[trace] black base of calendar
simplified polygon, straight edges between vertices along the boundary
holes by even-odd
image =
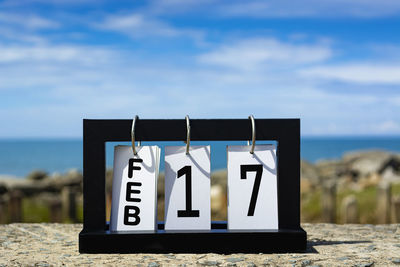
[[[121,232],[111,232],[107,230],[95,232],[86,232],[82,231],[79,235],[79,252],[82,253],[221,253],[225,254],[236,253],[261,253],[284,252],[305,252],[307,243],[307,233],[302,229],[285,229],[273,230],[266,232],[231,232],[226,229],[226,222],[212,222],[212,231],[206,232],[198,232],[170,233],[163,230],[163,223],[159,223],[157,233],[132,234]]]

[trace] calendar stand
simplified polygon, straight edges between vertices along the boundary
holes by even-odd
[[[211,231],[207,232],[197,232],[169,233],[164,231],[164,224],[159,221],[157,233],[144,234],[120,232],[111,232],[106,221],[105,158],[105,143],[112,141],[131,141],[130,134],[133,120],[91,120],[83,119],[83,192],[84,196],[83,207],[84,214],[83,229],[79,235],[79,252],[84,253],[211,253],[258,253],[281,252],[300,252],[306,250],[307,234],[300,226],[300,119],[256,119],[256,140],[272,140],[277,141],[278,177],[278,215],[279,229],[264,232],[257,231],[235,232],[227,231],[227,222],[212,222]],[[246,119],[191,119],[191,141],[220,141],[251,140],[251,121]],[[136,139],[142,141],[182,141],[186,139],[186,120],[151,120],[141,119],[136,122]]]

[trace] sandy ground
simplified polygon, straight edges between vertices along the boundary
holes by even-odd
[[[312,266],[400,266],[400,225],[346,225],[324,224],[303,224],[302,227],[308,232],[308,248],[306,253],[291,254],[233,254],[229,255],[215,254],[78,254],[78,234],[83,225],[78,224],[10,224],[8,225],[0,225],[0,266],[105,266],[148,266],[152,267],[165,266]]]

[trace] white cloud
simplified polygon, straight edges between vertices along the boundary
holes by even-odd
[[[6,94],[1,97],[0,120],[6,123],[12,121],[13,126],[3,130],[0,135],[4,137],[26,132],[18,130],[19,124],[29,128],[31,136],[39,136],[44,134],[51,136],[79,136],[81,132],[81,118],[130,118],[134,112],[144,118],[180,118],[187,114],[194,118],[246,118],[250,113],[258,117],[300,117],[303,121],[303,134],[353,134],[372,133],[371,127],[358,125],[371,125],[383,118],[395,121],[394,111],[399,107],[384,96],[363,94],[356,97],[349,97],[348,93],[327,92],[317,87],[316,83],[296,76],[296,70],[301,69],[304,64],[319,64],[326,56],[314,57],[315,63],[293,51],[303,51],[304,49],[296,50],[296,45],[284,43],[275,40],[267,47],[291,48],[281,53],[289,53],[296,64],[270,75],[253,68],[231,68],[231,62],[222,64],[220,68],[205,67],[203,62],[191,62],[181,65],[179,57],[172,60],[160,60],[156,57],[136,58],[133,52],[99,48],[95,46],[50,45],[44,46],[1,46],[0,62],[0,93]],[[260,62],[255,58],[242,64],[252,65],[271,66],[271,71],[285,64],[291,65],[291,60],[283,56],[267,56]],[[13,94],[19,98],[12,106],[8,105],[7,95]],[[244,49],[238,41],[233,47],[239,52]],[[387,132],[395,132],[395,128],[386,126]],[[382,127],[380,131],[375,128],[375,133],[386,133]],[[223,48],[217,48],[209,52],[211,54]],[[247,51],[257,48],[253,44]]]
[[[252,39],[250,40],[240,41],[230,45],[225,45],[213,51],[204,54],[198,57],[199,62],[208,64],[215,65],[237,69],[256,69],[266,65],[273,68],[278,68],[283,65],[295,66],[301,64],[305,64],[319,62],[329,59],[332,55],[332,50],[325,45],[315,44],[317,45],[297,45],[289,43],[285,43],[274,39]]]
[[[390,103],[398,107],[400,107],[400,95],[393,97],[390,98]]]
[[[104,21],[96,25],[97,28],[108,30],[120,32],[133,38],[149,37],[187,37],[192,38],[200,42],[204,34],[201,31],[189,29],[183,29],[174,27],[166,23],[151,17],[135,13],[131,14],[119,15],[111,15],[106,17]]]
[[[383,118],[396,122],[395,111],[399,110],[399,105],[389,101],[384,95],[364,94],[349,98],[348,92],[339,93],[322,90],[316,78],[297,74],[305,68],[309,70],[323,64],[336,56],[328,42],[304,43],[308,40],[283,41],[271,38],[258,38],[225,42],[205,47],[200,50],[190,50],[172,55],[165,51],[161,57],[149,53],[136,56],[136,51],[124,50],[114,46],[104,47],[97,45],[55,45],[50,41],[33,45],[29,44],[0,44],[0,121],[10,126],[0,132],[1,138],[25,134],[28,127],[30,136],[81,136],[81,118],[131,118],[133,114],[138,114],[143,118],[182,118],[187,114],[194,118],[245,118],[250,114],[260,117],[302,117],[303,133],[359,134],[371,131],[371,127],[357,127],[361,125],[372,125]],[[184,35],[180,30],[158,21],[149,20],[142,16],[108,17],[102,26],[128,34],[157,34],[151,36],[178,37]],[[388,124],[386,131],[393,132],[398,130]],[[160,31],[147,33],[153,27]],[[381,133],[386,133],[382,127]]]
[[[369,84],[400,84],[400,65],[383,64],[361,63],[353,63],[355,64],[346,63],[346,64],[331,66],[322,66],[314,67],[302,70],[299,71],[300,75],[310,78],[315,79],[323,79],[339,81],[352,83]]]
[[[36,14],[11,11],[9,12],[0,12],[0,44],[6,42],[25,44],[29,43],[32,44],[45,44],[48,40],[48,36],[41,33],[42,30],[50,31],[48,30],[56,30],[60,28],[62,23]]]
[[[346,0],[299,0],[295,1],[291,0],[250,0],[246,1],[238,0],[207,0],[201,1],[171,0],[154,0],[150,8],[156,14],[187,13],[193,12],[208,14],[216,14],[223,17],[245,17],[268,18],[307,18],[346,17],[367,18],[376,17],[395,16],[400,13],[400,2],[397,0],[354,0],[350,1]]]
[[[0,12],[0,21],[4,24],[18,26],[28,29],[54,29],[59,27],[60,25],[58,22],[39,16],[35,14],[28,14],[12,13],[8,13]]]
[[[392,133],[396,133],[396,134],[400,133],[400,123],[396,122],[393,120],[385,120],[371,127],[373,132],[381,134],[383,133],[388,134]]]
[[[37,44],[46,42],[46,38],[43,37],[43,36],[24,31],[18,31],[9,27],[0,26],[0,36],[1,36],[3,40],[10,40],[14,42],[16,42],[15,41],[27,44],[25,43],[32,43]]]
[[[81,118],[131,118],[133,114],[138,114],[143,118],[183,118],[187,113],[193,118],[246,118],[250,113],[258,117],[301,117],[303,134],[355,134],[372,133],[371,129],[359,125],[371,125],[385,117],[395,121],[393,106],[388,102],[379,103],[383,99],[378,95],[376,101],[367,96],[349,98],[348,94],[339,94],[322,91],[303,80],[296,79],[291,71],[284,72],[271,78],[253,71],[222,69],[205,69],[195,64],[188,66],[179,66],[174,60],[161,65],[155,58],[139,60],[134,59],[130,53],[125,52],[117,57],[110,58],[105,64],[92,64],[88,67],[81,63],[78,58],[72,57],[66,62],[41,60],[0,64],[0,92],[12,92],[20,99],[11,106],[7,105],[7,93],[0,99],[0,121],[11,124],[0,132],[0,136],[4,137],[27,134],[22,128],[29,128],[29,136],[81,136]],[[387,131],[394,131],[393,127],[386,127]],[[382,127],[380,133],[386,133]]]
[[[41,4],[57,6],[72,6],[77,5],[77,6],[90,3],[93,4],[101,4],[107,1],[102,0],[17,0],[19,1],[11,0],[4,0],[0,3],[0,7],[25,7],[33,5]]]
[[[149,14],[164,14],[168,15],[175,14],[193,14],[193,13],[210,16],[243,17],[272,18],[308,18],[345,17],[368,18],[391,16],[397,16],[400,12],[400,2],[397,0],[312,0],[249,0],[245,1],[241,0],[154,0],[147,1],[145,6],[139,9]],[[0,6],[7,8],[13,7],[26,8],[36,4],[44,4],[50,6],[64,7],[65,6],[79,6],[91,4],[99,6],[103,6],[110,1],[104,0],[35,0],[6,0],[0,3]]]
[[[55,62],[70,62],[91,64],[96,63],[103,63],[109,59],[114,55],[111,51],[105,49],[81,46],[52,46],[48,45],[30,46],[12,46],[0,45],[0,63],[8,63],[27,62],[31,63],[48,61]]]
[[[249,2],[246,3],[239,1],[231,5],[227,5],[225,9],[221,10],[221,14],[224,14],[228,16],[248,16],[269,18],[270,17],[283,17],[287,18],[294,17],[351,17],[375,17],[395,15],[400,13],[400,5],[399,1],[393,0],[383,0],[379,1],[369,0],[354,0],[350,1],[344,0],[304,0],[300,1],[282,0],[263,1],[259,0]]]

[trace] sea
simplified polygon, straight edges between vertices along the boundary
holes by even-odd
[[[50,174],[59,173],[64,173],[71,169],[77,169],[81,171],[83,168],[83,141],[80,139],[0,139],[0,175],[13,176],[20,178],[24,177],[34,170],[44,170]],[[301,159],[314,163],[321,160],[326,160],[339,159],[346,153],[354,151],[367,150],[383,150],[398,153],[400,153],[400,137],[301,137]],[[220,141],[200,142],[192,141],[191,145],[211,145],[211,170],[214,171],[222,169],[226,169],[226,145],[247,145],[247,143],[242,141]],[[106,164],[107,168],[112,168],[113,164],[113,154],[115,145],[130,145],[130,142],[108,142],[106,145]],[[184,146],[184,142],[143,142],[142,145],[157,145],[162,148],[161,159],[164,159],[164,146]],[[275,142],[264,142],[260,141],[255,144],[260,144],[271,143],[277,145]],[[163,160],[161,160],[160,166],[161,172],[164,168]]]

